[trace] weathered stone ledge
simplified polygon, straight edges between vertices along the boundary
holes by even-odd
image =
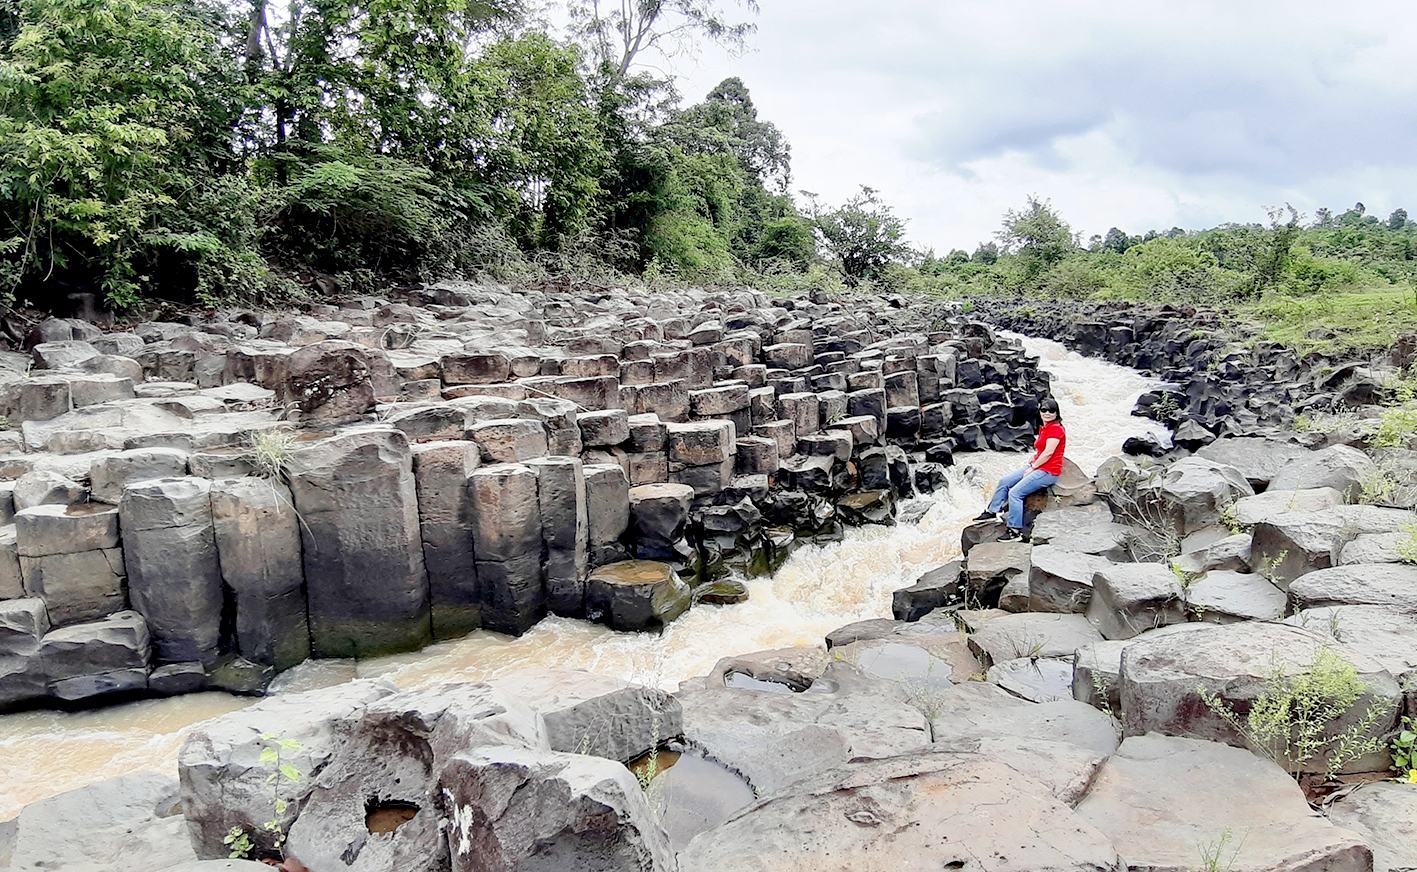
[[[1108,460],[1095,480],[1034,507],[1030,542],[999,542],[997,522],[978,522],[962,531],[963,558],[927,571],[896,596],[896,616],[839,627],[819,646],[735,654],[672,693],[573,670],[542,670],[402,692],[378,680],[274,697],[198,727],[181,750],[180,785],[156,775],[129,776],[29,806],[1,841],[22,863],[53,850],[44,840],[67,827],[80,834],[63,842],[75,856],[97,857],[121,841],[173,872],[207,872],[191,858],[221,858],[233,827],[251,835],[257,857],[276,853],[265,822],[276,818],[289,837],[282,850],[314,870],[463,872],[484,869],[712,870],[914,868],[1097,870],[1202,868],[1218,850],[1235,869],[1397,872],[1417,865],[1417,787],[1380,780],[1390,763],[1385,747],[1401,716],[1417,716],[1417,567],[1402,563],[1388,536],[1409,534],[1409,510],[1351,502],[1352,488],[1373,460],[1346,446],[1312,451],[1278,438],[1220,440],[1189,457]],[[1203,693],[1242,713],[1270,688],[1276,667],[1291,676],[1314,665],[1322,652],[1352,666],[1363,691],[1326,729],[1376,737],[1382,750],[1344,758],[1345,783],[1324,781],[1332,741],[1307,760],[1285,760],[1298,782],[1202,700]],[[278,812],[261,755],[275,737],[294,741],[284,757],[303,777],[282,784]]]
[[[310,657],[365,657],[412,649],[481,628],[520,635],[548,613],[603,622],[619,630],[655,630],[700,598],[735,603],[746,594],[725,576],[770,573],[799,542],[839,539],[845,524],[894,524],[898,499],[941,487],[955,451],[1025,448],[1048,379],[1019,345],[937,303],[864,297],[845,304],[749,293],[583,294],[441,285],[396,301],[366,299],[298,314],[233,311],[105,333],[83,321],[50,319],[32,329],[26,353],[0,353],[0,408],[10,423],[0,442],[0,707],[141,693],[173,694],[212,688],[259,694],[275,673]]]

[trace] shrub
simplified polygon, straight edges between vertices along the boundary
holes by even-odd
[[[1252,749],[1285,766],[1297,778],[1304,764],[1321,754],[1325,759],[1326,774],[1331,778],[1347,763],[1383,748],[1382,738],[1370,734],[1380,715],[1375,703],[1359,720],[1341,732],[1335,734],[1336,725],[1367,691],[1352,664],[1325,644],[1316,648],[1310,666],[1292,675],[1278,663],[1273,666],[1262,691],[1243,716],[1222,699],[1200,687],[1197,691],[1208,707],[1235,729]]]

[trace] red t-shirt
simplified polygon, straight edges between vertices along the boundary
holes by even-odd
[[[1040,470],[1055,475],[1060,475],[1062,471],[1066,436],[1065,431],[1061,424],[1055,421],[1043,425],[1035,442],[1035,454],[1032,461],[1036,461],[1044,449],[1048,440],[1056,438],[1058,442],[1056,449]]]

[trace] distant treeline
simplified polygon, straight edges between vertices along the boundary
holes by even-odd
[[[1132,236],[1116,227],[1083,243],[1049,202],[1030,198],[1026,209],[1009,211],[995,240],[979,245],[972,253],[957,249],[942,258],[929,253],[920,256],[915,276],[900,276],[905,283],[962,294],[1022,293],[1067,298],[1159,299],[1195,303],[1253,302],[1270,292],[1299,296],[1381,285],[1410,285],[1417,274],[1417,224],[1400,208],[1384,219],[1367,214],[1362,203],[1339,214],[1321,208],[1311,221],[1290,207],[1272,210],[1268,224],[1224,224],[1208,230],[1189,231],[1178,228]]]

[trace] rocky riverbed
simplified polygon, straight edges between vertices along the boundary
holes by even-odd
[[[1364,692],[1337,728],[1383,741],[1417,705],[1417,568],[1401,563],[1410,510],[1357,503],[1376,465],[1361,446],[1285,431],[1283,406],[1234,419],[1238,438],[1187,439],[1159,458],[1114,458],[1091,479],[1077,470],[1036,505],[1032,543],[999,542],[996,522],[965,529],[962,560],[931,568],[896,596],[896,618],[842,627],[814,647],[734,654],[673,692],[561,669],[403,692],[380,680],[273,698],[199,727],[181,752],[181,784],[137,774],[33,804],[3,830],[0,853],[15,869],[105,869],[140,850],[156,869],[227,855],[234,827],[261,853],[275,852],[276,822],[288,852],[313,869],[771,869],[792,867],[1041,869],[1202,868],[1206,851],[1222,851],[1235,869],[1399,869],[1411,866],[1417,787],[1377,784],[1339,790],[1325,817],[1313,815],[1302,787],[1201,700],[1204,692],[1243,714],[1264,692],[1275,667],[1294,675],[1335,656],[1355,669]],[[877,298],[850,306],[729,294],[542,296],[454,287],[298,317],[244,313],[100,336],[83,322],[45,322],[29,355],[51,371],[11,380],[14,595],[0,602],[10,704],[221,687],[258,693],[272,675],[305,657],[364,655],[410,648],[480,626],[520,633],[549,610],[644,632],[672,621],[696,600],[742,596],[732,578],[770,570],[795,543],[840,537],[841,524],[897,524],[896,499],[939,486],[956,452],[1028,445],[1030,404],[1048,392],[1047,378],[1017,344],[943,306]],[[1386,754],[1368,750],[1340,767],[1351,783],[1387,769]],[[95,377],[121,394],[77,404]],[[1328,748],[1293,769],[1321,771]],[[273,470],[256,449],[282,451]]]

